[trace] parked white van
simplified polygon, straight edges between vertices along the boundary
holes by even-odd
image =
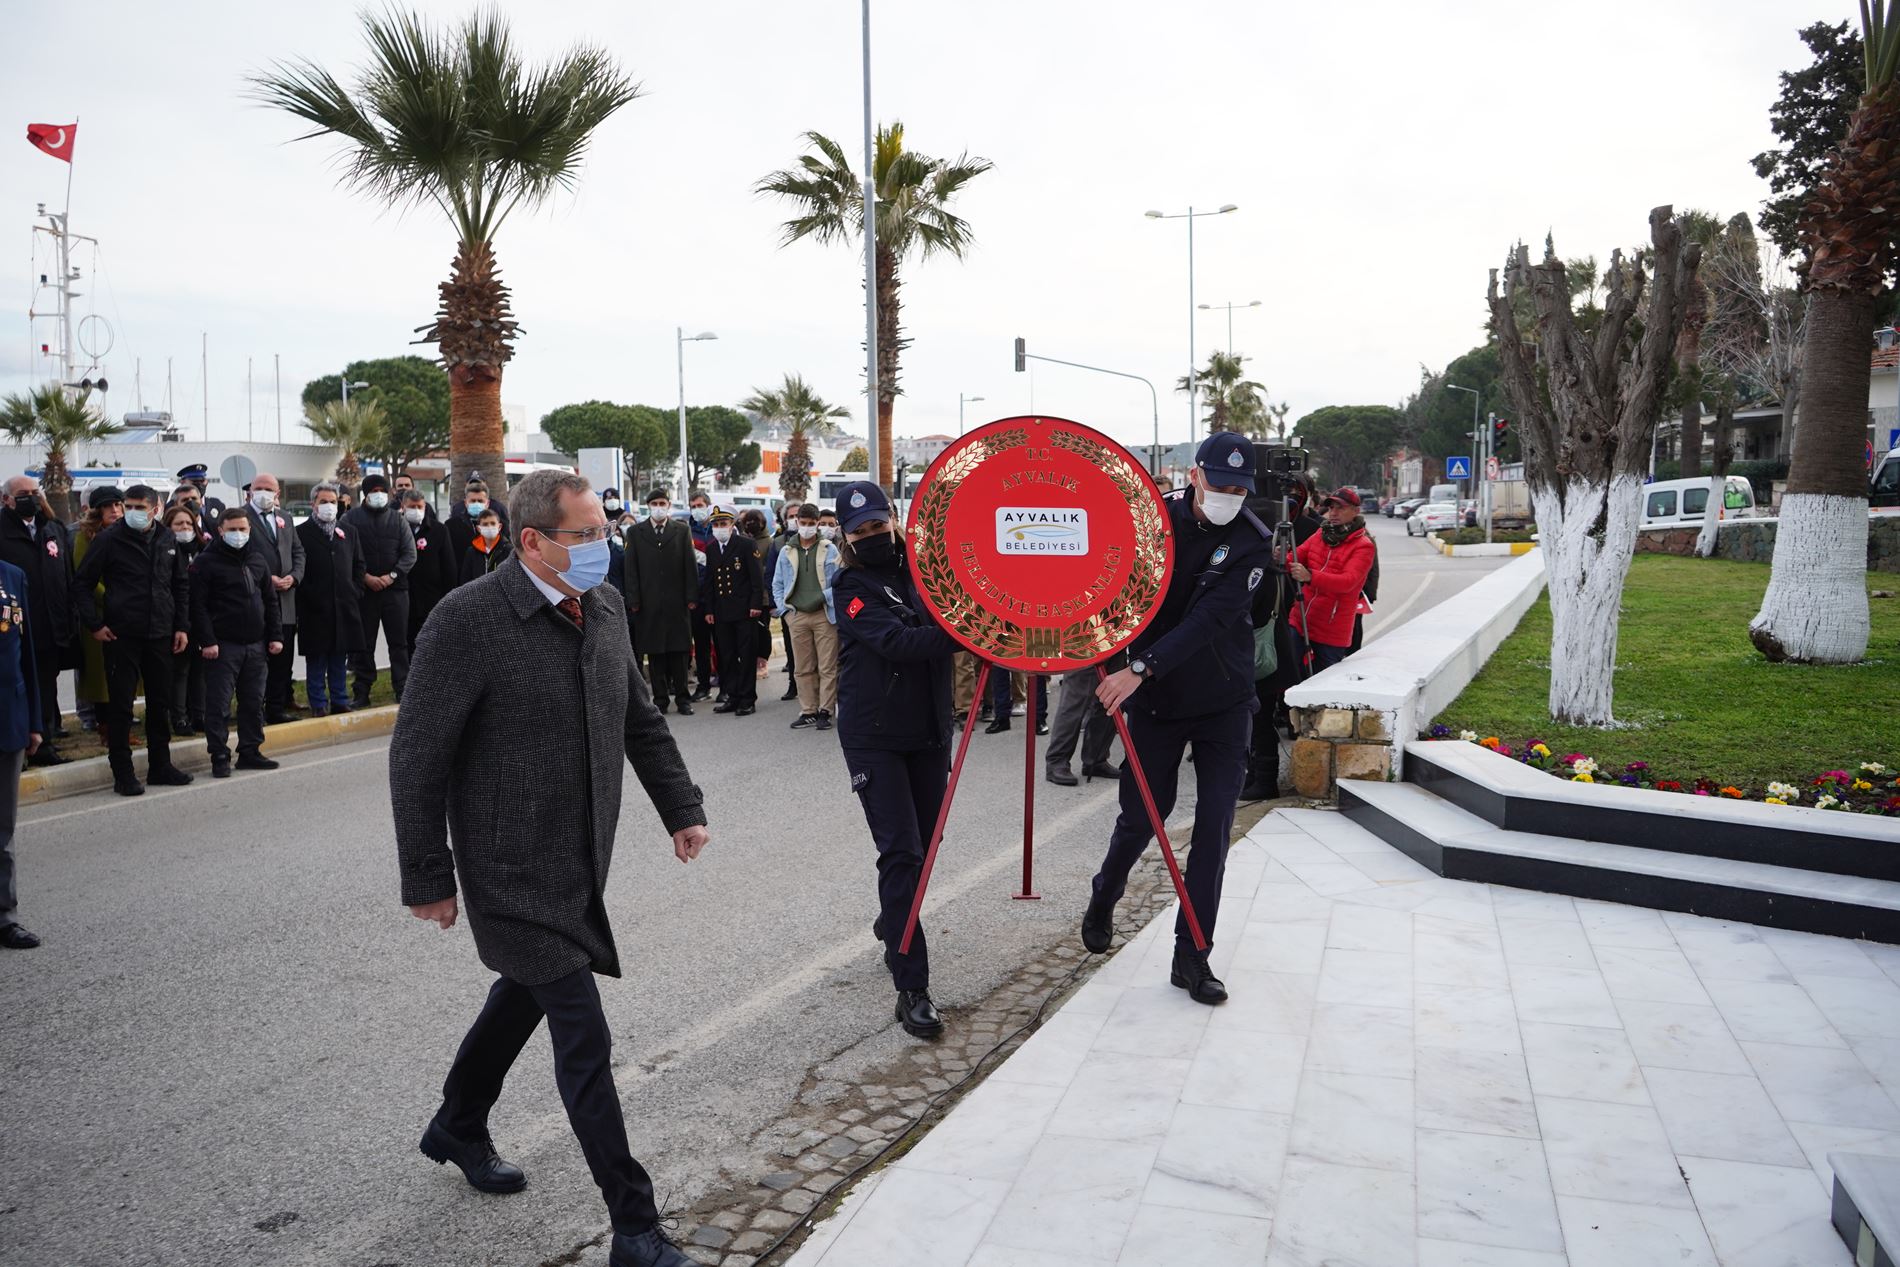
[[[1659,481],[1645,486],[1642,522],[1643,527],[1674,524],[1700,524],[1706,516],[1710,477]],[[1758,515],[1749,479],[1738,475],[1728,475],[1725,480],[1721,509],[1722,518],[1752,518]]]

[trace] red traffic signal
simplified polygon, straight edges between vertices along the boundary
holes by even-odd
[[[1504,441],[1508,434],[1509,420],[1501,417],[1493,419],[1493,437],[1494,447]]]

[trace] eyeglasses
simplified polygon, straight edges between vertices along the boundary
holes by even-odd
[[[588,544],[606,539],[610,529],[605,526],[596,526],[583,529],[537,528],[535,530],[546,535],[565,535],[577,537],[580,544]]]

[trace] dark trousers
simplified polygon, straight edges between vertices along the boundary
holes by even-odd
[[[696,691],[706,692],[711,690],[713,674],[712,655],[714,633],[713,627],[706,624],[698,612],[694,610],[692,624],[693,648],[696,676]]]
[[[1164,822],[1176,803],[1180,768],[1188,743],[1193,744],[1197,799],[1185,885],[1203,933],[1211,947],[1217,915],[1229,837],[1245,772],[1252,713],[1249,701],[1222,712],[1183,720],[1160,720],[1145,712],[1126,710],[1126,721],[1157,809]],[[1119,813],[1103,863],[1092,881],[1096,896],[1120,900],[1128,874],[1153,837],[1151,822],[1144,808],[1131,763],[1125,763],[1121,772]],[[1184,912],[1176,923],[1176,948],[1193,948]]]
[[[233,693],[237,702],[238,752],[240,756],[258,756],[264,739],[264,703],[267,675],[265,643],[245,644],[226,641],[218,644],[219,658],[206,662],[205,733],[208,752],[214,761],[229,760],[230,753],[227,745]]]
[[[785,656],[785,672],[788,678],[795,680],[796,676],[796,670],[792,636],[787,617],[780,616],[779,624]],[[769,624],[768,626],[768,646],[769,644]]]
[[[545,1016],[553,1049],[556,1083],[572,1128],[608,1208],[615,1232],[638,1233],[658,1222],[651,1178],[631,1153],[611,1065],[611,1037],[592,972],[584,968],[550,982],[530,985],[499,976],[459,1049],[445,1081],[438,1121],[452,1134],[464,1140],[487,1137],[487,1117],[517,1056]]]
[[[1051,731],[1045,761],[1048,769],[1068,769],[1080,738],[1084,767],[1098,765],[1109,760],[1115,735],[1114,723],[1093,693],[1100,680],[1094,667],[1070,671],[1062,676],[1055,715],[1051,721]]]
[[[187,725],[202,726],[205,714],[205,694],[206,684],[200,648],[195,642],[189,642],[185,651],[176,655],[173,661],[173,689],[170,706],[171,723],[175,733],[183,733]],[[152,706],[148,690],[148,712]]]
[[[407,630],[409,594],[405,591],[390,589],[377,592],[364,591],[358,602],[363,625],[365,650],[351,654],[354,702],[361,707],[368,702],[377,674],[375,654],[379,627],[389,647],[391,684],[398,701],[406,680],[409,657]]]
[[[134,700],[142,677],[146,702],[145,729],[148,752],[148,774],[170,766],[169,747],[171,732],[168,707],[173,691],[173,657],[171,637],[148,639],[125,635],[103,644],[108,701],[98,720],[106,731],[110,764],[115,776],[133,776],[130,742]]]
[[[911,751],[847,748],[842,753],[877,849],[879,913],[873,932],[886,944],[885,961],[897,990],[925,990],[929,983],[927,947],[921,919],[907,956],[898,953],[921,871],[923,860],[947,787],[949,760],[947,749],[938,747]]]
[[[750,616],[734,620],[717,622],[712,628],[719,664],[719,680],[722,693],[737,705],[756,705],[757,689],[756,667],[758,622]]]
[[[1312,654],[1311,663],[1304,666],[1304,676],[1309,676],[1339,663],[1352,652],[1351,646],[1336,646],[1315,642],[1309,644],[1299,630],[1293,630],[1291,634],[1297,664],[1303,663],[1308,649]]]
[[[276,655],[267,655],[266,680],[263,699],[267,709],[274,713],[289,711],[294,705],[293,681],[295,632],[295,624],[284,624],[282,635],[282,651]]]
[[[35,644],[35,657],[42,712],[39,726],[35,727],[43,737],[42,753],[53,749],[55,735],[61,716],[58,692],[58,682],[62,652],[59,646]],[[4,757],[0,754],[0,777],[4,776]]]
[[[17,908],[17,885],[13,843],[16,827],[19,786],[25,754],[21,749],[8,752],[0,752],[0,929],[15,924],[14,912]]]
[[[670,697],[677,701],[687,700],[689,693],[688,652],[647,653],[645,657],[650,688],[655,701],[663,701]]]
[[[1012,672],[1000,669],[992,669],[988,690],[990,707],[994,717],[1009,716],[1012,708]],[[1037,714],[1039,719],[1048,719],[1047,698],[1047,675],[1034,675],[1037,697]]]

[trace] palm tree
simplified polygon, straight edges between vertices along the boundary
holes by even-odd
[[[989,160],[964,154],[953,160],[937,159],[905,148],[903,124],[894,122],[877,130],[872,173],[877,207],[875,263],[877,326],[878,415],[876,426],[880,484],[888,486],[892,478],[892,410],[898,389],[901,352],[909,343],[900,335],[900,265],[914,253],[922,260],[940,252],[961,259],[974,243],[970,227],[949,208],[965,185],[994,166]],[[839,144],[814,131],[804,135],[813,152],[802,156],[797,167],[773,172],[756,185],[757,192],[776,194],[793,203],[796,215],[784,224],[784,244],[808,237],[822,243],[861,240],[864,219],[862,183]]]
[[[1865,89],[1840,145],[1830,152],[1825,170],[1808,195],[1798,227],[1808,252],[1808,332],[1803,373],[1802,408],[1777,533],[1770,584],[1750,629],[1751,641],[1771,660],[1849,664],[1863,659],[1870,636],[1870,617],[1865,580],[1868,503],[1864,456],[1874,328],[1878,300],[1900,255],[1893,210],[1900,202],[1900,17],[1900,0],[1862,0]]]
[[[343,452],[335,471],[339,481],[348,487],[355,487],[362,479],[358,455],[378,450],[383,445],[386,425],[386,415],[380,403],[373,397],[360,395],[351,401],[331,400],[320,405],[305,406],[305,424],[318,442],[339,448]]]
[[[70,519],[69,495],[73,483],[67,459],[76,445],[106,438],[123,430],[90,404],[88,390],[72,393],[55,386],[35,390],[29,395],[11,394],[0,405],[0,431],[19,443],[42,443],[46,449],[41,478],[42,489],[55,514],[62,519]]]
[[[1233,431],[1256,435],[1264,431],[1266,412],[1264,385],[1242,378],[1245,357],[1216,350],[1210,354],[1207,368],[1195,371],[1194,380],[1208,407],[1208,432]],[[1185,394],[1190,388],[1188,376],[1177,379],[1176,390]]]
[[[546,65],[525,65],[499,11],[481,9],[451,32],[436,28],[412,12],[364,16],[370,59],[351,91],[311,61],[281,63],[252,79],[254,97],[313,125],[299,140],[329,135],[344,141],[342,183],[394,207],[433,203],[447,216],[459,240],[449,280],[440,284],[437,319],[417,331],[436,344],[450,378],[451,480],[455,488],[474,470],[503,470],[500,381],[518,331],[496,264],[493,241],[501,222],[517,207],[535,209],[558,191],[572,188],[594,130],[639,93],[605,52],[582,45]]]
[[[784,424],[790,431],[781,464],[779,485],[788,500],[804,501],[809,489],[810,455],[809,439],[813,434],[824,436],[836,429],[833,419],[849,417],[848,409],[827,403],[797,374],[787,373],[777,389],[754,388],[754,394],[741,403],[740,408],[756,413],[767,422]]]

